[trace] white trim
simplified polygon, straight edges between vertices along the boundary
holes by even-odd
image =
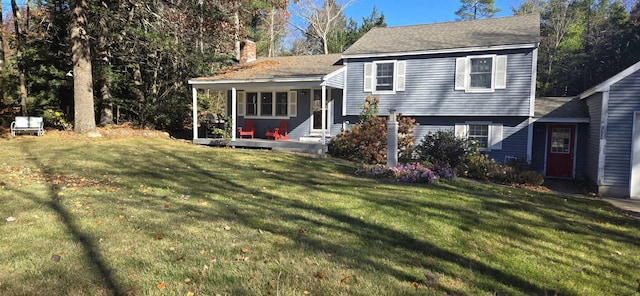
[[[640,111],[634,111],[633,122],[631,149],[630,173],[629,188],[630,198],[640,198]]]
[[[549,131],[550,133],[549,127],[555,125],[564,126],[568,126],[572,127],[573,131],[573,142],[571,147],[573,151],[569,153],[572,157],[572,170],[570,179],[575,179],[576,174],[577,156],[577,150],[578,136],[579,130],[577,124],[550,123],[546,125],[545,140],[544,172],[544,176],[547,177],[547,171],[549,147]],[[551,177],[556,178],[563,179],[562,177]]]
[[[532,158],[533,142],[534,128],[534,124],[535,120],[531,118],[528,119],[527,149],[527,163],[531,164]]]
[[[338,75],[342,72],[346,72],[346,66],[343,66],[343,67],[322,77],[323,80],[326,81],[327,81],[332,78]]]
[[[292,117],[297,117],[297,114],[293,114],[290,112],[291,98],[291,93],[297,91],[281,88],[266,88],[262,89],[259,88],[255,89],[245,89],[241,91],[245,95],[243,108],[246,109],[238,111],[238,116],[242,116],[247,119],[289,119]],[[271,115],[261,115],[262,107],[260,100],[260,95],[263,93],[272,93],[272,110]],[[287,115],[276,115],[277,99],[277,93],[287,93]],[[247,94],[256,92],[258,96],[256,104],[256,115],[247,115],[246,110],[248,103]]]
[[[347,83],[348,71],[347,64],[345,61],[344,65],[345,65],[344,85],[345,87],[342,92],[342,116],[346,116],[347,110],[347,92],[346,87]]]
[[[538,52],[538,48],[533,49],[532,58],[532,67],[531,71],[532,75],[531,80],[530,101],[530,112],[529,116],[532,117],[535,115],[535,105],[537,77],[537,68]]]
[[[194,87],[192,87],[192,104],[193,128],[193,140],[198,139],[198,119],[197,106],[198,102],[197,97],[197,89]]]
[[[608,90],[603,92],[602,97],[601,121],[600,126],[600,137],[598,162],[597,185],[605,185],[604,175],[605,175],[606,149],[606,137],[608,116],[609,92]]]
[[[397,65],[398,60],[381,60],[372,62],[371,89],[371,94],[395,94],[396,92]],[[377,68],[378,64],[393,64],[392,90],[383,90],[377,91]]]
[[[256,83],[279,83],[286,82],[284,83],[293,82],[323,82],[323,76],[315,76],[311,77],[285,78],[269,78],[247,79],[239,79],[217,80],[189,80],[187,84],[193,85],[226,84],[233,84]]]
[[[323,145],[326,144],[326,119],[327,121],[326,114],[326,96],[327,88],[324,84],[322,87],[322,103],[321,101],[322,107],[321,105],[322,111],[322,122],[321,120],[322,128],[322,135],[321,142]]]
[[[468,93],[484,93],[495,92],[496,68],[496,63],[497,55],[492,54],[490,55],[483,55],[467,56],[466,59],[467,59],[466,63],[465,92]],[[471,82],[471,59],[485,59],[490,57],[492,61],[491,70],[491,84],[490,88],[473,88],[470,86]]]
[[[508,45],[490,46],[472,47],[454,48],[444,49],[430,50],[414,51],[400,52],[382,53],[350,54],[343,54],[342,58],[348,59],[349,58],[368,58],[391,57],[405,56],[424,55],[430,55],[452,53],[472,52],[485,51],[495,51],[517,49],[537,48],[539,43],[538,42],[534,43],[520,44]]]
[[[237,91],[235,87],[234,86],[231,90],[231,97],[232,115],[231,117],[232,121],[232,125],[231,140],[234,141],[236,140],[237,124]]]
[[[589,123],[591,119],[587,118],[546,118],[542,117],[544,118],[532,118],[533,122],[540,123]]]
[[[616,83],[634,73],[640,69],[640,62],[638,62],[624,70],[616,75],[601,83],[596,86],[589,89],[578,96],[582,99],[584,99],[592,95],[597,92],[603,92],[608,91],[611,86]]]
[[[454,124],[454,132],[458,137],[458,135],[462,135],[460,132],[464,132],[465,137],[463,138],[468,139],[469,137],[468,133],[469,129],[469,125],[487,125],[488,129],[487,134],[487,148],[479,148],[479,150],[484,152],[495,151],[499,151],[503,150],[502,143],[499,148],[493,149],[490,148],[495,146],[496,139],[494,137],[494,126],[498,125],[502,127],[502,132],[500,140],[501,141],[505,140],[504,133],[504,123],[497,123],[489,121],[465,121],[464,124]],[[464,131],[459,129],[459,132],[456,132],[455,131],[456,128],[462,128],[464,125]]]

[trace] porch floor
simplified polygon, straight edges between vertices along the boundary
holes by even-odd
[[[305,142],[289,140],[282,140],[278,141],[262,139],[246,139],[246,138],[230,141],[228,146],[223,139],[207,138],[199,138],[197,139],[193,139],[193,144],[212,146],[226,146],[237,148],[269,149],[276,151],[283,151],[303,153],[309,154],[324,155],[327,151],[327,145],[316,142]]]

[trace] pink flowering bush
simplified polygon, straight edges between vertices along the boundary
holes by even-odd
[[[396,167],[388,167],[381,164],[371,165],[363,164],[362,168],[356,170],[355,174],[358,176],[381,179],[392,179],[406,183],[431,183],[441,179],[447,179],[455,177],[454,171],[443,166],[439,166],[437,172],[417,162],[400,164]]]

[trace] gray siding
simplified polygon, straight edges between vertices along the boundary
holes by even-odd
[[[496,90],[490,93],[465,93],[465,91],[454,91],[455,71],[456,58],[465,55],[441,55],[412,57],[406,60],[406,90],[395,94],[380,94],[379,114],[386,114],[388,109],[393,108],[408,116],[530,116],[530,103],[533,50],[525,51],[485,52],[476,54],[489,54],[508,55],[507,68],[507,88]],[[347,115],[357,115],[366,97],[372,94],[363,92],[363,83],[364,63],[374,61],[369,59],[347,60]]]
[[[631,143],[633,124],[633,112],[640,109],[640,71],[638,71],[615,84],[610,89],[606,137],[607,141],[606,149],[605,164],[604,185],[629,186],[630,174]]]
[[[344,82],[345,76],[345,72],[347,71],[342,71],[338,74],[332,77],[328,80],[326,82],[328,87],[329,86],[335,88],[343,89],[345,84],[345,80]]]
[[[588,178],[593,182],[597,184],[598,180],[598,165],[600,148],[599,148],[601,125],[602,103],[602,93],[597,93],[585,99],[586,101],[590,118],[590,123],[588,126],[585,165],[585,171]]]
[[[503,139],[502,150],[493,150],[489,152],[489,158],[494,159],[498,162],[504,162],[506,156],[515,157],[526,160],[527,156],[528,128],[528,118],[516,117],[493,117],[489,118],[481,117],[414,117],[419,124],[415,129],[414,135],[415,139],[415,144],[418,145],[422,140],[424,136],[431,132],[435,132],[439,130],[446,130],[453,131],[455,124],[464,123],[468,121],[490,121],[494,123],[501,123],[503,126]]]

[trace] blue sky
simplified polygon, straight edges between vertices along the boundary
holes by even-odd
[[[379,12],[383,12],[388,26],[398,26],[430,23],[448,21],[453,21],[457,18],[454,13],[461,5],[459,0],[357,0],[345,10],[345,16],[353,18],[356,22],[361,22],[362,18],[370,15],[375,4]],[[495,0],[496,6],[503,10],[495,16],[499,17],[511,15],[511,6],[518,6],[522,0]],[[2,0],[4,14],[10,13],[10,0]],[[18,5],[22,5],[27,1],[23,0],[17,0]]]
[[[455,11],[461,7],[460,0],[388,0],[384,1],[378,0],[357,0],[345,10],[345,15],[352,18],[359,23],[361,22],[363,17],[369,17],[375,4],[378,11],[384,13],[388,26],[398,26],[433,23],[437,22],[452,21],[456,20]],[[495,0],[495,5],[503,10],[495,16],[497,17],[508,16],[512,15],[511,6],[518,7],[522,0]]]

